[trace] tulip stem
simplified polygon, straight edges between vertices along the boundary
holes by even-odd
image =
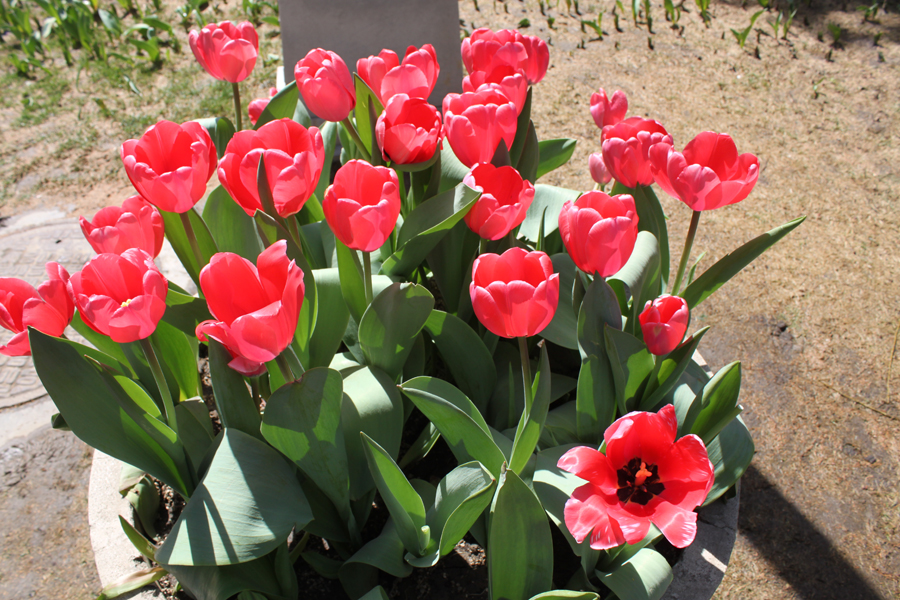
[[[238,83],[232,83],[233,96],[235,109],[236,119],[236,130],[241,132],[242,128],[242,112],[240,96],[239,85]]]
[[[519,336],[518,341],[522,366],[524,384],[525,398],[525,411],[529,411],[533,402],[532,391],[532,382],[531,369],[526,336]]]
[[[284,353],[280,353],[275,359],[278,366],[286,382],[291,382],[297,380]]]
[[[484,238],[481,238],[479,242],[479,255],[487,253],[488,249],[488,240]]]
[[[402,214],[405,218],[412,209],[410,197],[407,193],[404,177],[404,173],[402,171],[395,169],[398,179],[400,199],[401,199]]]
[[[341,123],[356,145],[360,153],[367,162],[371,162],[371,155],[362,141],[355,127],[351,121],[349,115],[341,122]]]
[[[258,411],[260,409],[261,405],[260,387],[259,380],[259,376],[253,376],[248,378],[250,384],[252,397]]]
[[[298,378],[304,374],[305,370],[295,351],[294,347],[292,345],[288,345],[283,354],[285,354],[292,371]]]
[[[174,433],[178,435],[177,419],[172,398],[157,355],[149,338],[145,338],[140,340],[141,347],[147,360],[160,393],[167,423]]]
[[[370,252],[363,252],[364,282],[366,302],[367,306],[371,304],[373,299],[373,293],[372,274]]]
[[[701,211],[693,211],[689,229],[686,237],[684,249],[681,257],[675,282],[672,291],[672,295],[678,295],[684,274],[690,255],[692,246],[698,227]]]
[[[184,230],[197,263],[198,272],[205,266],[205,262],[202,257],[199,246],[192,224],[191,224],[188,212],[179,213]]]

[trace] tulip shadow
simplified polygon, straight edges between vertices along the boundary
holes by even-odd
[[[820,530],[770,481],[751,464],[741,480],[741,500],[738,527],[739,534],[747,539],[767,562],[778,571],[780,577],[791,586],[798,596],[807,600],[863,600],[883,598],[842,555],[825,533]]]

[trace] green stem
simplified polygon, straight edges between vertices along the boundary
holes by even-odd
[[[238,83],[232,83],[232,86],[234,103],[236,119],[236,130],[241,132],[242,128],[242,112],[240,96],[239,85]]]
[[[366,161],[371,161],[371,155],[362,141],[355,127],[351,121],[350,121],[349,114],[341,123],[356,145],[358,149]]]
[[[401,213],[404,218],[407,216],[412,209],[406,187],[403,172],[395,169],[398,178],[400,199],[402,208]]]
[[[487,253],[488,240],[483,238],[481,238],[479,242],[479,255]]]
[[[250,384],[252,397],[256,406],[258,410],[261,405],[260,387],[259,380],[260,376],[255,376],[253,377],[249,377]]]
[[[683,252],[681,257],[675,282],[672,289],[672,295],[678,295],[686,267],[689,260],[691,250],[698,226],[701,213],[701,211],[693,211],[691,220],[686,238]]]
[[[157,355],[149,338],[145,338],[140,340],[141,347],[147,360],[160,393],[167,423],[174,433],[178,436],[178,430],[177,419],[172,398],[159,361]]]
[[[523,336],[517,337],[522,365],[525,394],[525,410],[529,411],[533,402],[532,391],[532,379],[530,362],[527,345],[527,338]]]
[[[363,252],[364,280],[366,302],[367,306],[372,304],[373,297],[372,274],[370,252]]]
[[[289,216],[284,219],[287,225],[288,230],[294,241],[301,250],[304,256],[309,263],[311,268],[315,269],[321,267],[317,263],[306,239],[302,229],[299,225],[295,215]]]
[[[302,376],[305,370],[292,345],[289,345],[282,354],[286,356],[287,361],[296,377]]]
[[[202,257],[199,246],[192,224],[191,224],[188,212],[179,213],[184,230],[197,263],[198,272],[205,266],[205,262]]]
[[[291,382],[296,380],[293,372],[284,353],[281,353],[276,358],[276,362],[278,366],[282,373],[282,375],[286,382]]]

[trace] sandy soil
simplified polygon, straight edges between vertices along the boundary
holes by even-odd
[[[621,32],[614,27],[611,0],[580,2],[581,15],[567,14],[564,1],[542,13],[536,1],[459,2],[464,29],[514,27],[527,17],[527,32],[551,41],[551,69],[535,91],[534,117],[540,138],[570,136],[580,141],[570,164],[542,180],[548,183],[589,190],[587,154],[599,150],[599,133],[588,114],[589,96],[598,87],[627,92],[631,113],[661,120],[680,148],[703,129],[731,133],[740,151],[758,154],[763,169],[756,189],[744,203],[702,215],[695,253],[706,267],[743,242],[796,216],[808,214],[808,221],[694,312],[693,327],[713,326],[700,349],[715,369],[735,360],[743,361],[745,418],[756,440],[758,455],[744,481],[738,542],[718,599],[900,598],[900,492],[898,488],[900,365],[893,352],[900,319],[900,214],[895,207],[900,194],[900,111],[900,20],[895,2],[871,24],[854,5],[828,0],[800,6],[786,41],[773,39],[769,22],[778,12],[761,15],[742,50],[729,29],[746,27],[757,7],[717,1],[711,8],[712,22],[706,28],[693,4],[687,4],[676,29],[666,22],[661,2],[652,2],[653,34],[621,14]],[[76,214],[88,214],[131,193],[118,161],[117,146],[156,116],[195,118],[187,99],[229,115],[228,98],[202,75],[190,56],[173,55],[170,65],[139,80],[141,99],[120,86],[102,90],[112,116],[104,116],[96,100],[98,84],[74,86],[74,74],[56,105],[48,103],[58,116],[34,126],[23,122],[25,95],[32,85],[39,104],[52,97],[41,85],[4,78],[11,90],[0,104],[0,209],[5,215],[39,205],[62,207]],[[660,191],[668,222],[676,261],[691,212]],[[271,80],[259,68],[244,93],[261,97]],[[602,6],[604,38],[581,31],[580,19],[595,19]],[[841,26],[841,44],[833,45],[828,23]],[[279,40],[266,38],[264,52],[278,54]]]

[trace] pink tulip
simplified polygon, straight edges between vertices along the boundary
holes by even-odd
[[[176,213],[184,213],[191,209],[205,194],[207,183],[216,169],[217,159],[216,149],[206,129],[197,122],[190,121],[181,125],[168,121],[160,121],[148,129],[139,140],[127,140],[121,147],[120,152],[127,176],[141,196],[159,209]]]
[[[357,61],[357,73],[362,80],[366,83],[384,105],[385,103],[381,95],[382,83],[387,73],[400,65],[400,60],[395,52],[388,49],[384,49],[376,56],[370,56],[366,58],[362,58]]]
[[[381,247],[392,233],[400,212],[399,180],[393,170],[385,167],[373,166],[363,160],[350,160],[337,171],[334,182],[326,191],[322,205],[327,223],[337,238],[349,248],[366,252],[371,252]]]
[[[265,210],[260,199],[257,181],[260,156],[264,157],[267,180],[277,214],[282,217],[287,217],[300,211],[307,200],[315,191],[324,165],[325,155],[323,139],[318,129],[314,127],[308,129],[292,120],[285,118],[267,123],[255,131],[249,130],[237,132],[229,142],[218,169],[219,180],[232,197],[250,217],[258,210]]]
[[[592,179],[597,183],[601,185],[606,185],[611,181],[612,177],[603,160],[602,153],[592,153],[589,157],[589,168]]]
[[[140,249],[133,248],[125,251],[120,255],[108,253],[100,254],[89,261],[80,272],[76,273],[69,279],[68,287],[82,318],[89,327],[119,343],[128,343],[149,337],[155,330],[166,309],[167,280],[158,269],[149,254]]]
[[[238,255],[226,252],[215,254],[201,272],[200,283],[210,311],[216,320],[205,321],[196,327],[196,336],[202,341],[212,338],[224,345],[233,358],[228,366],[245,375],[252,376],[260,374],[265,368],[263,364],[274,359],[286,349],[294,337],[305,292],[302,270],[287,257],[285,240],[279,240],[260,254],[256,265]]]
[[[644,309],[639,316],[639,320],[644,340],[650,353],[657,356],[661,356],[669,353],[676,349],[683,339],[687,329],[689,318],[689,311],[686,301],[680,297],[664,294],[654,300],[647,302]]]
[[[269,91],[269,98],[261,98],[255,99],[248,104],[248,112],[251,124],[255,126],[272,97],[274,97],[278,92],[277,88],[271,87]]]
[[[74,303],[67,290],[68,274],[66,270],[55,262],[48,262],[45,267],[49,279],[39,285],[37,289],[24,281],[14,278],[0,278],[0,326],[15,333],[5,346],[0,346],[0,354],[8,356],[27,356],[31,354],[28,332],[28,327],[32,327],[48,335],[56,337],[61,336],[73,317],[74,311]]]
[[[380,100],[384,104],[397,94],[405,94],[411,97],[426,99],[430,96],[438,77],[440,70],[435,50],[431,44],[425,44],[419,50],[410,45],[400,65],[389,70],[385,75],[381,83]]]
[[[327,121],[339,122],[346,118],[355,105],[355,85],[346,64],[336,53],[317,48],[310,51],[295,67],[295,79],[304,102],[309,109],[318,116]]]
[[[560,458],[558,467],[588,482],[575,490],[565,506],[564,521],[578,544],[590,535],[590,547],[599,550],[610,549],[626,543],[637,544],[647,535],[651,524],[656,525],[673,547],[684,548],[695,539],[697,514],[693,512],[706,498],[715,480],[714,470],[702,441],[697,435],[688,435],[676,440],[678,424],[674,407],[666,404],[658,413],[632,412],[615,421],[604,433],[606,453],[584,446],[572,448]]]
[[[462,58],[467,72],[471,74],[476,71],[490,72],[499,65],[504,64],[523,71],[529,84],[535,84],[542,80],[549,66],[549,49],[545,41],[535,36],[526,36],[514,30],[502,30],[495,32],[484,27],[474,31],[471,36],[463,40],[461,47]]]
[[[505,95],[494,89],[488,89],[483,91],[459,94],[448,94],[443,100],[444,124],[444,133],[456,156],[464,165],[471,167],[478,163],[490,162],[501,140],[510,148],[515,137],[518,113],[516,107]]]
[[[534,188],[531,183],[523,179],[516,169],[510,166],[496,167],[489,163],[483,163],[475,166],[462,180],[468,187],[482,192],[480,197],[464,218],[470,229],[484,239],[497,240],[505,236],[513,229],[521,224],[534,198]]]
[[[411,97],[401,93],[391,97],[377,121],[375,131],[377,144],[381,149],[383,158],[398,164],[413,164],[430,160],[439,147],[441,138],[441,117],[439,112],[424,99]]]
[[[139,248],[156,258],[161,250],[164,238],[164,223],[159,211],[138,195],[126,198],[121,207],[114,206],[101,209],[90,221],[80,216],[80,223],[83,234],[97,254],[107,253],[120,254],[130,248]]]
[[[672,138],[658,121],[637,117],[632,117],[617,124],[603,127],[602,149],[604,162],[616,181],[629,188],[634,188],[638,185],[650,185],[653,180],[650,166],[649,153],[650,147],[661,142],[673,143]]]
[[[747,153],[739,156],[733,140],[729,135],[703,131],[685,146],[683,153],[675,152],[671,143],[654,145],[650,151],[651,170],[654,178],[661,188],[670,195],[679,199],[695,211],[711,210],[739,202],[747,197],[754,187],[759,175],[759,161],[755,155]]]
[[[597,92],[593,93],[590,100],[590,112],[598,128],[602,129],[607,126],[615,125],[624,120],[628,107],[628,103],[627,98],[623,92],[618,90],[613,94],[611,98],[607,98],[606,92],[601,87]]]
[[[566,249],[576,266],[584,272],[602,277],[607,277],[619,271],[629,258],[634,248],[638,231],[638,218],[633,197],[629,195],[610,196],[602,192],[593,191],[582,194],[575,202],[566,201],[559,215],[559,231]]]
[[[189,33],[189,44],[196,58],[203,68],[214,78],[233,83],[241,82],[249,76],[255,65],[258,55],[258,34],[250,22],[242,22],[235,25],[228,20],[217,24],[210,24],[204,27],[200,31],[194,30]]]
[[[519,115],[523,109],[527,95],[528,83],[523,72],[507,65],[500,65],[489,73],[482,71],[475,71],[463,78],[462,88],[464,92],[471,92],[482,91],[486,89],[495,89],[499,91],[515,104]]]
[[[559,297],[559,275],[554,273],[551,259],[544,252],[530,252],[515,246],[500,255],[488,253],[479,255],[474,261],[470,294],[474,312],[481,323],[489,330],[499,336],[509,338],[535,335],[544,329],[551,321],[557,308]]]

